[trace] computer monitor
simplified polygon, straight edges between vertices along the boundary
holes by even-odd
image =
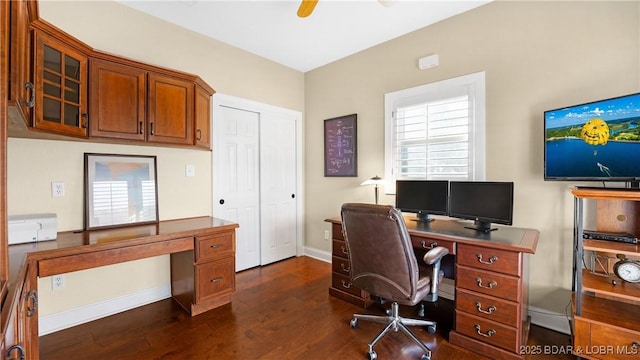
[[[396,180],[396,207],[404,212],[416,213],[416,221],[426,222],[430,221],[429,215],[447,215],[448,189],[448,181],[444,180]]]
[[[469,228],[484,232],[488,232],[497,229],[491,227],[491,223],[511,225],[513,218],[513,206],[514,182],[484,182],[462,181],[451,181],[449,185],[450,190],[449,199],[449,216],[464,219],[474,220],[474,226]]]

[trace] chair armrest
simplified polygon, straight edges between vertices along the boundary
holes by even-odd
[[[440,246],[439,246],[430,250],[424,255],[423,260],[427,265],[434,265],[435,263],[439,263],[443,256],[447,255],[449,252],[447,248]]]
[[[431,282],[431,287],[429,296],[425,300],[429,301],[434,302],[438,299],[438,292],[440,272],[440,262],[443,257],[449,253],[448,249],[442,246],[438,246],[430,250],[424,255],[423,260],[426,264],[432,267]]]

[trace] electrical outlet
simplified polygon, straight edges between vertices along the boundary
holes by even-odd
[[[329,235],[329,230],[325,230],[324,233],[324,238],[325,240],[329,240],[330,234]]]
[[[64,274],[58,274],[60,275],[56,275],[52,276],[51,280],[52,282],[52,290],[57,290],[65,288],[65,279]]]
[[[64,197],[65,195],[65,187],[64,182],[56,181],[52,182],[51,183],[51,189],[52,197]]]

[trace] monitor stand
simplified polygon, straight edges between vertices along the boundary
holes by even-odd
[[[433,221],[434,219],[430,217],[428,213],[417,213],[415,219],[411,219],[418,222],[419,223],[425,223],[427,224]]]
[[[497,228],[492,228],[490,222],[487,222],[475,220],[474,222],[474,226],[465,226],[465,228],[480,231],[486,233],[497,230]]]

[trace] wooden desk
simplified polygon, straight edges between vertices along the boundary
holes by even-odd
[[[449,335],[449,342],[496,359],[525,359],[520,353],[520,347],[527,344],[530,321],[528,314],[528,254],[535,254],[539,234],[538,230],[499,226],[497,231],[483,233],[464,228],[468,223],[456,220],[436,220],[426,225],[404,217],[415,250],[418,256],[436,246],[445,246],[455,258],[455,318],[454,327]],[[346,301],[365,307],[372,303],[368,293],[352,284],[349,278],[349,262],[339,217],[324,220],[332,224],[332,284],[329,290],[330,294]]]
[[[37,278],[167,254],[171,255],[171,285],[172,297],[193,316],[228,303],[235,289],[235,230],[238,224],[211,217],[194,218],[164,221],[154,224],[100,230],[58,233],[57,240],[9,246],[11,274],[19,275],[19,279],[12,279],[12,287],[18,287],[16,299],[11,302],[11,308],[16,307],[16,313],[2,314],[19,322],[18,330],[25,334],[25,351],[30,359],[38,359],[37,298]]]

